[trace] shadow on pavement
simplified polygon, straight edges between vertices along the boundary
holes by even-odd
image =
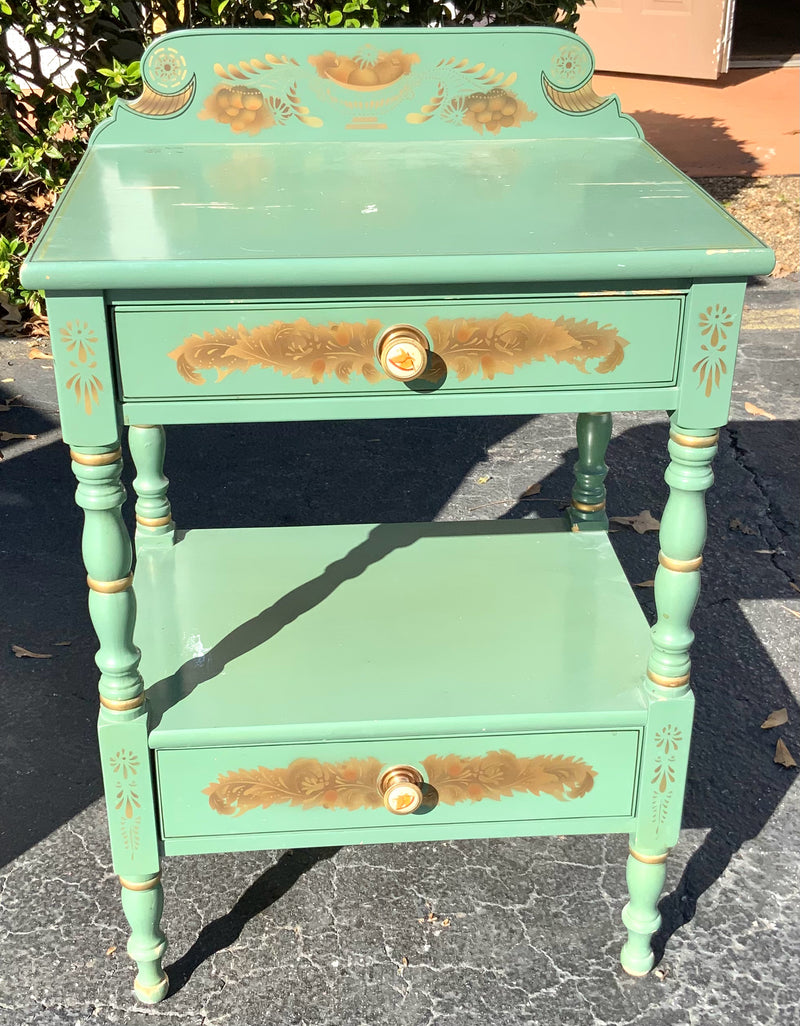
[[[168,996],[172,996],[182,989],[199,966],[216,953],[230,946],[238,939],[247,923],[279,900],[297,881],[301,876],[319,863],[336,855],[340,848],[334,847],[291,850],[283,853],[275,865],[260,875],[243,893],[229,912],[213,921],[203,928],[191,948],[179,959],[165,968],[170,984]]]

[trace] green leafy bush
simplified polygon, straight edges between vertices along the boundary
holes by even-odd
[[[140,77],[139,58],[146,45],[161,32],[181,28],[225,26],[292,27],[375,27],[386,25],[550,24],[573,30],[584,0],[453,0],[452,9],[437,0],[335,0],[288,2],[278,0],[145,0],[0,0],[0,163],[0,324],[3,328],[3,309],[12,310],[8,327],[19,318],[19,307],[38,315],[41,311],[41,297],[20,287],[18,270],[45,218],[81,156],[90,130],[109,115],[116,99],[136,95]]]

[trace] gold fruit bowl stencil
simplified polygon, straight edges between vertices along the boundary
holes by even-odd
[[[407,53],[401,50],[387,51],[378,50],[371,46],[363,46],[353,58],[329,51],[308,58],[320,77],[333,82],[349,91],[366,92],[375,92],[389,88],[411,73],[413,65],[419,62],[419,55]]]

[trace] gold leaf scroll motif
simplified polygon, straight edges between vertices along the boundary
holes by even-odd
[[[204,790],[212,809],[222,815],[240,815],[251,810],[285,803],[305,809],[318,808],[353,810],[382,808],[383,802],[376,786],[382,764],[377,758],[351,759],[338,763],[327,763],[304,757],[292,761],[288,767],[271,769],[261,766],[254,769],[241,769],[222,774]],[[518,757],[505,750],[498,750],[479,757],[466,758],[451,754],[447,756],[431,755],[422,761],[430,786],[434,788],[441,803],[451,806],[464,801],[499,800],[517,793],[548,794],[562,802],[582,797],[592,789],[597,772],[582,759],[560,755],[546,755],[529,758]]]
[[[240,325],[236,328],[227,328],[188,337],[181,346],[168,355],[176,360],[178,372],[191,384],[202,385],[205,379],[196,370],[216,368],[219,381],[234,370],[245,371],[254,366],[268,368],[294,378],[310,378],[316,385],[328,374],[346,383],[354,372],[371,383],[385,376],[376,365],[374,357],[374,339],[382,327],[379,321],[369,321],[365,324],[339,324],[314,325],[302,318],[290,323],[279,321],[249,330]]]
[[[312,324],[303,317],[295,322],[276,321],[250,330],[241,325],[189,336],[169,356],[176,361],[178,373],[191,384],[200,386],[206,383],[199,370],[216,369],[218,382],[235,370],[245,371],[254,366],[268,368],[297,379],[306,378],[317,384],[332,374],[346,384],[354,374],[373,384],[385,377],[374,359],[374,341],[383,326],[380,322]],[[518,316],[505,313],[494,319],[429,319],[426,326],[437,355],[460,382],[478,373],[491,380],[498,374],[512,374],[521,366],[548,358],[570,364],[583,373],[610,373],[623,361],[626,342],[615,327],[572,318],[544,319],[529,314]],[[598,363],[590,369],[589,360]]]
[[[175,94],[168,94],[162,93],[145,83],[141,95],[134,100],[127,103],[128,108],[138,114],[153,117],[168,117],[178,113],[188,106],[194,96],[195,82],[193,78],[187,87]]]
[[[594,359],[601,360],[594,369],[599,374],[609,373],[622,362],[627,341],[620,337],[616,328],[608,325],[602,327],[596,322],[560,317],[554,321],[527,314],[518,317],[505,313],[494,319],[466,319],[442,320],[433,317],[426,325],[437,353],[461,381],[481,371],[484,378],[493,379],[496,374],[512,374],[520,366],[550,358],[558,363],[567,362],[583,373],[588,373],[587,362]]]
[[[544,91],[553,105],[570,114],[582,114],[595,110],[611,102],[613,98],[609,96],[599,96],[594,90],[591,80],[576,90],[568,91],[561,90],[552,85],[545,76],[543,82]]]
[[[437,116],[450,123],[467,125],[480,134],[487,132],[496,135],[504,128],[519,127],[521,123],[534,120],[538,114],[530,110],[521,98],[508,88],[517,80],[516,71],[508,74],[482,62],[471,64],[467,59],[439,61],[437,68],[439,78],[435,95],[417,111],[406,114],[406,122],[413,124],[422,124]]]
[[[428,104],[423,105],[418,112],[409,113],[405,119],[411,124],[421,124],[430,120],[437,114],[447,122],[467,125],[480,134],[486,131],[496,135],[504,128],[519,127],[523,122],[532,121],[537,117],[515,93],[507,89],[497,87],[487,90],[453,96],[445,102],[446,91],[442,84]]]

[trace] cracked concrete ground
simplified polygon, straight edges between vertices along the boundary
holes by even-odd
[[[800,761],[798,661],[797,482],[800,378],[797,277],[750,286],[729,426],[722,434],[715,487],[709,495],[709,533],[694,658],[697,716],[682,837],[669,862],[657,972],[640,981],[619,969],[626,841],[624,836],[466,841],[173,858],[163,864],[171,997],[151,1009],[135,1003],[118,887],[111,870],[94,737],[96,676],[79,553],[80,514],[72,505],[73,484],[57,429],[52,372],[47,361],[29,361],[24,341],[0,345],[3,394],[23,397],[0,417],[0,430],[39,435],[6,443],[0,497],[3,644],[0,821],[0,1026],[177,1023],[183,1026],[468,1026],[605,1026],[622,1026],[790,1026],[800,1007],[800,796],[796,773],[772,762],[778,735]],[[512,517],[557,514],[571,487],[575,424],[569,416],[170,429],[172,496],[180,526],[205,526]],[[609,455],[609,510],[620,515],[663,509],[666,418],[657,414],[617,416]],[[613,542],[632,582],[653,577],[657,537],[619,529]],[[786,706],[790,723],[776,730],[759,729],[769,711]],[[11,643],[54,656],[48,660],[14,659]],[[648,617],[653,615],[652,589],[636,589]],[[542,492],[529,502],[518,497],[537,480]],[[747,401],[775,418],[746,413]]]

